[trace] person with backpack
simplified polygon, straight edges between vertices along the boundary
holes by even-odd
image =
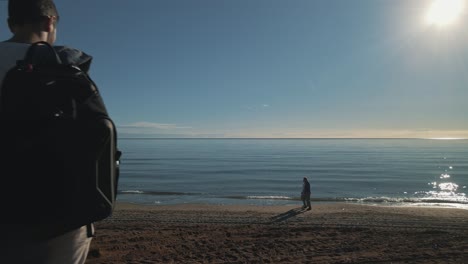
[[[112,142],[107,152],[95,149],[93,145],[101,144],[102,138],[87,145],[75,138],[87,133],[76,132],[69,145],[75,149],[70,151],[70,155],[57,154],[58,158],[63,160],[46,167],[47,159],[42,157],[67,148],[60,140],[68,135],[63,131],[73,131],[82,124],[91,124],[96,120],[106,120],[110,131],[115,128],[110,120],[96,87],[87,75],[92,59],[89,55],[77,49],[64,46],[54,46],[59,18],[59,14],[53,0],[8,0],[8,26],[12,34],[11,38],[0,43],[0,80],[2,84],[0,95],[1,147],[1,164],[2,189],[8,189],[2,195],[3,203],[14,204],[5,210],[11,215],[3,215],[3,219],[9,219],[3,230],[0,257],[2,263],[80,264],[85,263],[94,233],[93,219],[102,219],[110,215],[117,190],[117,178],[112,179],[107,190],[111,195],[102,199],[111,206],[97,217],[87,217],[77,202],[63,197],[89,183],[96,184],[97,180],[82,180],[96,169],[81,169],[81,160],[74,163],[65,159],[69,156],[79,158],[72,153],[82,151],[79,145],[86,145],[82,148],[86,153],[85,158],[95,163],[93,158],[100,159],[103,153],[111,153],[108,159],[114,162],[120,152],[116,148],[116,135],[111,133]],[[16,96],[29,96],[20,89],[26,89],[24,83],[16,88],[14,81],[31,71],[31,80],[48,78],[56,78],[33,89],[42,89],[47,85],[54,89],[58,87],[67,74],[81,78],[79,82],[86,84],[89,91],[70,81],[70,88],[79,87],[78,95],[66,95],[72,107],[78,106],[70,112],[82,111],[76,117],[67,117],[68,104],[51,116],[45,124],[35,121],[29,122],[27,118],[41,112],[41,109],[31,110],[24,115],[14,116],[16,112],[21,112],[25,107],[14,108],[24,102],[31,102],[39,96],[30,96],[10,103]],[[56,127],[71,125],[73,129],[63,129],[49,137],[51,143],[43,144],[17,156],[25,159],[16,165],[11,165],[12,149],[19,153],[37,134],[39,138],[46,138],[42,133],[48,133]],[[52,173],[56,174],[55,183],[41,186]],[[117,177],[119,171],[111,165],[108,174]],[[47,51],[46,46],[54,48],[43,57],[32,54]],[[58,212],[59,205],[64,207],[72,205],[65,214]],[[45,61],[50,58],[57,61],[57,65],[48,66]],[[25,138],[10,139],[22,133],[21,129],[30,131],[24,132]],[[34,52],[30,50],[34,43],[43,43]],[[95,199],[85,193],[78,200]],[[37,107],[49,103],[38,98]],[[28,57],[31,61],[20,65],[19,61]],[[54,77],[50,69],[57,69],[59,77]],[[69,181],[68,174],[81,174]],[[89,129],[88,138],[92,138],[95,130]],[[40,125],[51,125],[45,129],[36,128]],[[71,186],[75,182],[82,185],[78,187]],[[55,195],[55,190],[64,196]],[[31,193],[35,196],[26,199]],[[48,54],[57,54],[56,58]],[[66,191],[63,185],[71,189]],[[43,91],[35,91],[40,95]],[[28,176],[28,180],[21,179]],[[96,207],[101,208],[104,203]]]

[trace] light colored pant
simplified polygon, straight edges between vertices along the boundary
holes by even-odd
[[[84,264],[86,260],[89,249],[91,243],[92,237],[88,237],[87,226],[82,227],[46,241],[29,245],[15,245],[7,255],[7,262],[3,262],[4,258],[0,255],[0,263],[29,264]]]

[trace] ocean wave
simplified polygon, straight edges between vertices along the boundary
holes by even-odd
[[[345,202],[358,203],[391,204],[396,204],[407,203],[411,204],[422,203],[445,203],[464,204],[468,204],[468,199],[464,199],[436,198],[402,198],[380,197],[366,197],[362,198],[342,197],[319,197],[317,198],[311,198],[311,202]],[[221,198],[238,199],[246,199],[277,200],[301,200],[301,197],[277,196],[224,196]]]
[[[468,199],[452,198],[437,198],[433,197],[417,198],[401,198],[381,197],[367,197],[363,198],[343,198],[343,201],[349,202],[370,203],[451,203],[468,204]]]
[[[389,204],[387,205],[406,204],[436,203],[441,204],[468,204],[468,199],[464,199],[456,198],[458,199],[440,198],[401,198],[379,197],[366,197],[362,198],[354,197],[319,197],[309,199],[313,202],[342,202],[353,203],[376,204]],[[278,196],[271,196],[267,195],[263,196],[254,196],[251,195],[247,196],[224,196],[220,198],[247,200],[255,199],[258,200],[286,200],[299,201],[302,199],[300,197]]]
[[[195,193],[177,192],[168,192],[152,191],[134,190],[121,190],[117,192],[119,193],[117,194],[132,194],[151,195],[160,195],[158,196],[175,195],[180,196],[187,195],[202,195],[199,193]]]
[[[271,200],[269,199],[276,200],[290,200],[293,198],[286,196],[247,196],[247,199],[267,199]]]

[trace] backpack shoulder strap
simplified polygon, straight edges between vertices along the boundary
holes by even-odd
[[[63,64],[59,56],[53,46],[47,42],[43,41],[39,41],[32,44],[28,49],[22,62],[28,64]]]

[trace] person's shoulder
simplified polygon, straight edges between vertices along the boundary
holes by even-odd
[[[3,47],[27,47],[31,45],[26,43],[22,43],[7,41],[0,41],[0,46]]]
[[[1,43],[0,41],[0,51],[2,51],[2,53],[7,54],[17,51],[26,51],[30,44],[13,42],[6,41],[2,41]]]
[[[62,63],[67,64],[72,64],[80,67],[82,70],[87,71],[89,70],[93,57],[90,55],[79,49],[73,47],[67,46],[54,46],[54,47],[62,62]]]

